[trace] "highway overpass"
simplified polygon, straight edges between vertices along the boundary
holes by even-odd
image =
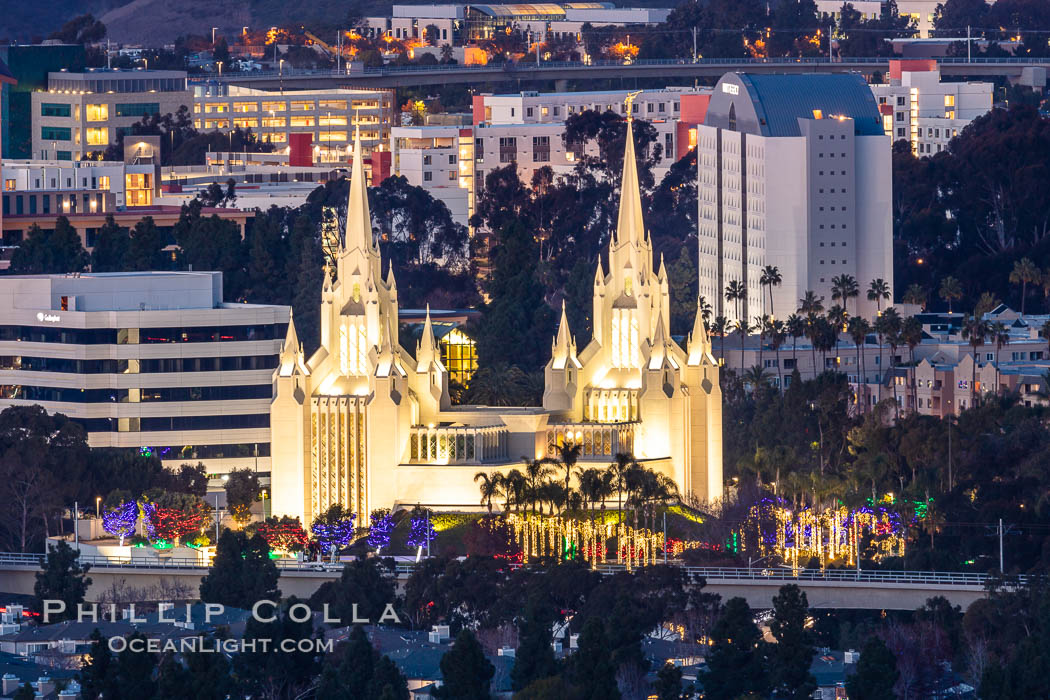
[[[287,69],[275,72],[229,73],[221,76],[191,77],[191,83],[221,82],[263,89],[281,89],[294,90],[350,87],[359,88],[390,88],[453,84],[515,83],[599,79],[661,79],[684,82],[700,78],[717,78],[727,72],[780,73],[853,72],[869,73],[888,70],[889,57],[829,59],[825,58],[727,59],[701,59],[697,61],[673,59],[640,60],[628,65],[616,61],[519,63],[476,65],[389,66],[369,68],[352,65],[345,71]],[[1050,58],[939,58],[942,75],[950,76],[1019,78],[1026,67],[1050,68]]]
[[[722,596],[723,600],[736,596],[744,597],[753,608],[769,608],[780,587],[788,583],[795,583],[806,592],[811,607],[833,609],[913,610],[923,605],[929,597],[942,596],[965,609],[973,602],[987,596],[988,577],[982,574],[947,572],[903,572],[864,570],[813,570],[682,567],[688,582],[706,581],[705,590]],[[165,559],[152,561],[85,556],[81,559],[92,566],[88,574],[93,581],[86,598],[93,602],[115,586],[154,591],[171,590],[175,583],[195,595],[201,579],[209,570],[194,560]],[[278,586],[284,596],[309,597],[322,583],[339,579],[342,565],[311,562],[278,561],[281,576]],[[4,592],[31,595],[41,554],[0,553],[0,596]],[[603,565],[598,569],[609,576],[623,570],[623,566]],[[398,578],[402,583],[412,571],[412,566],[398,566]]]

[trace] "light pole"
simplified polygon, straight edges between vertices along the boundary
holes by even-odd
[[[97,496],[96,499],[96,519],[100,519],[100,508],[101,496]]]
[[[283,96],[283,63],[286,61],[283,59],[279,59],[279,74],[280,92]]]
[[[217,61],[218,71],[218,75],[220,79],[222,75],[222,70],[223,62],[221,61]]]

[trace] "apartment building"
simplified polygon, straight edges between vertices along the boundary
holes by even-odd
[[[859,74],[764,75],[729,73],[717,83],[698,134],[699,293],[714,307],[714,313],[735,322],[740,316],[751,322],[767,314],[783,319],[795,311],[797,301],[810,290],[830,301],[834,277],[848,273],[866,288],[872,279],[883,278],[892,288],[891,153],[873,94]],[[766,265],[778,266],[782,280],[772,301],[760,281]],[[744,298],[730,303],[725,297],[726,286],[735,281],[744,283]],[[873,317],[876,306],[862,297],[857,301],[861,315]]]
[[[47,90],[32,93],[32,158],[42,160],[78,161],[84,158],[98,157],[123,134],[129,133],[132,126],[147,115],[175,113],[183,106],[189,109],[193,103],[192,93],[188,90],[186,73],[182,71],[89,69],[80,73],[61,71],[48,73]]]
[[[429,126],[392,127],[391,132],[390,147],[392,173],[405,177],[411,185],[422,187],[435,198],[443,202],[456,222],[466,226],[474,210],[475,182],[474,127],[433,125]]]
[[[3,161],[1,168],[3,187],[3,213],[16,215],[31,214],[94,212],[106,212],[151,205],[159,192],[156,164],[149,162],[80,161],[76,162],[58,160],[14,161]]]
[[[148,272],[95,274],[12,276],[0,277],[0,407],[39,404],[51,413],[62,413],[85,426],[90,446],[132,448],[152,451],[170,465],[203,460],[211,473],[224,473],[233,468],[250,467],[269,472],[271,377],[289,321],[289,307],[224,303],[222,296],[222,275],[218,272]]]
[[[386,90],[362,90],[340,89],[305,91],[281,91],[263,90],[215,83],[196,86],[193,103],[194,125],[198,130],[228,132],[235,128],[250,129],[261,139],[273,143],[279,150],[288,147],[293,134],[308,134],[315,151],[315,161],[323,163],[346,163],[349,159],[354,127],[360,127],[363,147],[366,153],[386,148],[394,115],[393,92]]]
[[[944,4],[940,0],[896,0],[898,14],[911,20],[919,38],[929,38],[934,27],[938,5]],[[849,4],[866,19],[878,19],[886,3],[882,0],[858,0]],[[819,13],[831,16],[838,23],[844,3],[835,0],[816,0],[816,6]],[[965,30],[961,33],[965,37]]]
[[[949,142],[973,120],[992,110],[994,84],[989,82],[943,82],[936,60],[891,60],[887,83],[870,85],[878,102],[884,129],[893,141],[906,140],[911,144],[912,152],[919,156],[932,155],[947,149]]]

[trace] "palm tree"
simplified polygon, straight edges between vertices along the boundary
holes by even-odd
[[[974,407],[975,395],[975,375],[978,358],[977,350],[984,343],[989,330],[986,322],[971,315],[964,323],[962,329],[962,334],[963,338],[968,340],[973,350],[973,359],[972,374],[970,386],[971,398],[970,407]]]
[[[759,388],[767,384],[767,375],[763,367],[755,365],[742,374],[742,379],[746,385],[750,385],[752,388],[753,395],[757,396]]]
[[[805,292],[804,297],[799,300],[799,312],[803,315],[811,318],[819,313],[823,312],[824,308],[823,304],[824,298],[823,296],[818,297],[812,290]]]
[[[855,345],[857,356],[857,365],[861,372],[858,383],[858,404],[860,400],[860,393],[862,385],[866,386],[866,372],[864,369],[864,357],[863,348],[868,334],[871,330],[871,327],[867,320],[860,316],[855,316],[849,319],[847,326],[847,331]]]
[[[846,324],[848,317],[847,309],[835,303],[827,312],[827,319],[832,327],[836,329],[834,347],[837,356],[838,335]]]
[[[779,352],[782,345],[786,338],[785,322],[778,320],[773,320],[770,325],[770,330],[773,348],[776,356],[776,360],[778,383],[778,387],[781,392],[783,391],[783,374],[780,361]]]
[[[498,473],[490,475],[487,472],[481,471],[474,475],[474,482],[481,480],[480,488],[481,496],[481,504],[486,506],[488,512],[491,516],[493,505],[493,500],[503,495],[503,476]]]
[[[895,372],[896,362],[896,351],[902,341],[901,335],[902,325],[902,320],[898,312],[893,307],[889,307],[878,319],[883,321],[883,326],[887,341],[890,346],[891,352],[891,375],[893,383],[892,387],[894,400],[895,416],[899,416],[899,405],[897,399],[897,385]]]
[[[887,282],[881,278],[877,278],[872,280],[867,291],[867,300],[874,301],[877,305],[877,312],[881,314],[881,304],[884,299],[890,299],[891,295],[891,291]]]
[[[963,295],[961,285],[958,279],[948,275],[942,281],[939,290],[939,296],[948,303],[948,313],[952,313],[952,304],[953,300],[961,299]]]
[[[773,312],[773,288],[782,284],[782,276],[777,266],[766,265],[764,268],[760,277],[760,285],[768,288],[770,305],[767,313],[772,316]]]
[[[925,312],[927,301],[927,292],[921,285],[913,283],[908,287],[903,296],[903,302],[907,304],[911,304],[919,306]]]
[[[728,319],[724,316],[720,315],[715,317],[710,329],[712,334],[716,334],[720,336],[720,358],[723,363],[725,362],[725,354],[724,345],[726,333],[728,332]]]
[[[526,478],[524,474],[518,469],[512,469],[502,476],[503,490],[505,501],[504,511],[508,510],[513,502],[515,511],[519,510],[525,504],[527,487]]]
[[[921,343],[923,334],[922,325],[919,319],[914,316],[908,316],[903,322],[901,332],[901,339],[908,345],[910,358],[909,363],[912,368],[912,378],[909,383],[912,389],[913,397],[913,410],[918,411],[916,383],[914,377],[915,365],[914,352],[916,347]]]
[[[760,338],[758,360],[759,366],[764,366],[764,351],[765,341],[767,337],[771,337],[772,333],[772,318],[768,315],[763,315],[755,326],[759,332]]]
[[[842,306],[848,310],[848,300],[859,296],[859,287],[857,281],[853,276],[844,273],[832,278],[832,300],[842,300]]]
[[[740,317],[737,322],[737,331],[739,332],[741,341],[740,354],[740,364],[741,372],[743,371],[744,361],[744,357],[745,341],[748,335],[753,328],[744,317]]]
[[[880,315],[874,322],[873,327],[878,336],[879,350],[879,366],[881,375],[878,382],[878,401],[881,401],[881,389],[885,376],[885,366],[882,361],[885,335],[890,330],[885,319]]]
[[[566,441],[558,448],[559,454],[558,462],[565,470],[565,509],[568,510],[568,499],[570,492],[570,482],[572,473],[575,468],[582,450],[582,444],[580,443]]]
[[[997,321],[991,326],[990,331],[991,335],[996,347],[995,363],[996,371],[996,377],[995,392],[998,397],[999,391],[999,354],[1002,348],[1009,343],[1010,338],[1009,329],[1004,323]]]
[[[1010,284],[1021,284],[1022,288],[1021,301],[1021,315],[1024,317],[1027,286],[1030,283],[1036,284],[1040,282],[1041,274],[1040,270],[1031,259],[1025,257],[1015,262],[1009,277]]]
[[[793,343],[792,355],[793,363],[797,366],[797,339],[804,336],[806,331],[806,320],[797,314],[791,314],[788,318],[785,325],[786,332],[792,337]]]
[[[536,503],[541,500],[541,488],[546,479],[554,474],[554,470],[546,459],[537,459],[531,460],[527,458],[523,458],[525,466],[526,494],[530,504],[534,509]],[[542,504],[540,514],[542,515]]]
[[[614,456],[614,462],[610,465],[611,481],[612,488],[616,491],[618,499],[618,511],[619,517],[618,521],[622,523],[622,496],[623,492],[627,487],[627,480],[631,467],[636,462],[632,454],[620,452]]]
[[[731,280],[725,289],[725,297],[727,301],[733,303],[737,319],[746,319],[746,307],[741,314],[741,304],[746,303],[747,293],[746,287],[742,281],[736,280]]]

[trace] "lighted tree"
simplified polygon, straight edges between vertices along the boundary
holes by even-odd
[[[389,544],[391,534],[394,528],[394,524],[392,516],[385,510],[376,510],[371,515],[371,524],[367,541],[369,547],[374,547],[378,552]]]
[[[348,545],[354,535],[356,514],[345,509],[340,504],[335,504],[315,519],[311,526],[311,532],[318,542],[322,552],[326,554],[330,552],[334,555],[339,549]]]
[[[293,553],[305,550],[308,543],[308,537],[297,517],[282,516],[281,518],[271,517],[256,527],[255,531],[263,537],[272,551]]]
[[[138,518],[138,505],[134,500],[122,502],[118,505],[104,512],[102,518],[104,531],[118,538],[122,547],[125,538],[133,534]]]
[[[202,531],[209,520],[210,507],[194,495],[168,492],[160,495],[157,499],[141,504],[149,538],[154,541],[163,541],[170,542],[177,546],[181,539],[194,537]]]
[[[425,547],[436,538],[436,533],[426,514],[421,514],[415,513],[411,519],[410,524],[410,532],[407,541],[408,547]]]

